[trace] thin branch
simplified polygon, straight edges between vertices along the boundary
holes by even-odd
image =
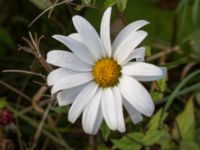
[[[47,72],[51,72],[50,71],[54,69],[48,64],[47,64],[45,59],[40,52],[39,46],[40,42],[43,37],[44,36],[40,36],[39,39],[36,33],[35,35],[35,37],[34,39],[31,33],[31,32],[29,32],[29,36],[30,40],[24,37],[21,38],[27,43],[29,47],[19,47],[19,50],[23,50],[25,51],[33,54],[39,62],[44,68]]]
[[[0,79],[0,84],[6,87],[14,92],[18,94],[25,99],[31,101],[31,98],[20,91],[14,87],[8,84],[1,80]]]
[[[53,8],[63,4],[72,2],[74,0],[66,0],[64,1],[63,1],[59,3],[57,3],[53,5],[46,9],[35,18],[28,26],[28,27],[32,26],[32,24],[38,20],[41,16],[50,10],[50,12]]]
[[[8,70],[4,70],[1,72],[8,73],[20,73],[32,75],[38,76],[44,78],[42,79],[46,79],[46,76],[39,73],[31,72],[32,71],[20,70],[10,69]]]
[[[147,58],[146,61],[152,61],[161,57],[172,53],[173,52],[175,52],[180,51],[180,47],[179,46],[175,46],[177,47],[169,48],[163,49],[165,50],[161,52],[151,56],[152,57]]]
[[[49,11],[48,17],[49,19],[51,15],[55,6],[59,1],[60,0],[55,0],[54,5],[53,3],[54,8],[53,6]]]
[[[46,120],[48,116],[48,114],[52,105],[52,103],[49,103],[45,111],[41,121],[35,133],[33,138],[34,140],[34,141],[30,149],[30,150],[34,150],[36,148],[38,140],[39,140],[42,130],[43,127]]]

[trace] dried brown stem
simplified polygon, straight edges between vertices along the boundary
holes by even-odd
[[[31,101],[31,98],[20,91],[14,87],[8,84],[1,80],[0,79],[0,84],[6,87],[14,92],[18,94],[25,99]]]
[[[8,73],[20,73],[32,75],[38,76],[43,78],[44,79],[47,77],[41,74],[29,71],[25,70],[20,70],[10,69],[8,70],[4,70],[1,72]]]
[[[59,3],[57,3],[53,5],[46,9],[35,18],[28,26],[29,27],[35,22],[44,14],[49,11],[50,11],[54,8],[58,6],[63,4],[72,2],[74,0],[65,0]]]
[[[38,40],[37,35],[36,33],[35,36],[35,40],[33,37],[31,33],[32,32],[29,32],[29,36],[30,36],[31,43],[29,42],[27,42],[32,49],[33,53],[40,63],[48,73],[49,72],[52,70],[52,67],[46,63],[46,61],[42,55],[41,55],[39,47],[39,43],[40,41],[43,37],[42,35]]]
[[[173,52],[175,52],[180,51],[180,47],[178,46],[171,48],[166,48],[162,50],[165,50],[161,52],[151,56],[152,57],[147,58],[146,61],[152,61],[159,58],[172,53]]]
[[[48,17],[49,19],[51,15],[55,6],[59,1],[60,0],[55,0],[54,5],[53,3],[54,8],[53,6],[49,11]]]
[[[34,150],[36,148],[38,140],[39,140],[42,130],[42,129],[47,118],[49,112],[52,105],[52,103],[49,103],[45,111],[41,121],[35,133],[33,138],[34,140],[34,141],[30,149],[30,150]]]

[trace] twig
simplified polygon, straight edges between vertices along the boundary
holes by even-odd
[[[24,98],[25,99],[31,101],[31,98],[20,91],[14,87],[8,84],[1,80],[0,79],[0,84],[8,88],[14,92],[18,94]]]
[[[53,3],[54,8],[53,6],[49,11],[48,17],[49,19],[51,15],[55,6],[59,1],[60,0],[55,0],[54,5]]]
[[[42,82],[41,82],[34,80],[32,82],[40,86],[44,86],[48,87],[48,85]]]
[[[183,70],[181,74],[181,79],[182,79],[187,75],[190,70],[191,69],[197,64],[195,63],[190,63],[186,65]]]
[[[48,87],[44,86],[41,86],[37,93],[34,95],[32,99],[33,99],[33,101],[37,102],[37,100],[38,102],[46,91],[47,91]]]
[[[38,141],[41,134],[42,129],[46,120],[50,109],[52,105],[52,103],[49,103],[45,111],[41,121],[35,133],[33,138],[34,140],[34,141],[30,149],[30,150],[34,150],[36,146]]]
[[[152,61],[161,57],[165,55],[167,55],[171,53],[176,51],[176,52],[180,50],[180,47],[178,46],[172,48],[168,48],[161,52],[151,56],[152,57],[147,58],[146,61]]]
[[[32,75],[38,76],[44,78],[42,79],[46,79],[46,76],[39,73],[31,72],[32,71],[20,70],[10,69],[8,70],[4,70],[1,72],[8,73],[20,73]]]
[[[56,7],[63,4],[72,2],[74,0],[66,0],[59,3],[55,3],[57,4],[53,5],[46,9],[35,18],[28,26],[28,27],[32,26],[32,24],[38,20],[41,16],[50,10],[52,10],[52,8]]]
[[[22,39],[27,43],[29,47],[20,47],[17,49],[22,50],[23,50],[27,52],[32,53],[43,67],[47,72],[50,72],[52,70],[54,69],[50,66],[50,65],[46,63],[46,61],[42,55],[41,55],[39,47],[40,42],[43,37],[44,36],[40,36],[38,39],[37,34],[35,34],[35,38],[34,39],[31,33],[32,32],[29,32],[29,36],[30,40],[26,38],[23,37]]]
[[[19,117],[30,124],[31,126],[37,128],[38,126],[38,122],[37,122],[31,118],[28,117],[23,114],[19,114]],[[64,144],[64,143],[58,140],[55,136],[45,129],[43,129],[42,132],[50,139],[54,142],[58,144],[63,146]],[[13,111],[15,115],[18,115],[18,111],[17,110],[13,108],[8,105],[7,107],[12,111]]]
[[[48,73],[49,72],[54,69],[49,65],[47,64],[44,58],[41,54],[39,49],[39,45],[40,41],[43,37],[42,35],[38,40],[37,38],[37,34],[35,34],[35,39],[33,39],[33,37],[30,31],[29,33],[30,39],[32,43],[28,45],[30,45],[30,47],[32,47],[33,52],[35,56],[41,64],[45,69]],[[26,42],[29,43],[31,42]]]

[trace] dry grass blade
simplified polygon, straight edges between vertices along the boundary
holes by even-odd
[[[48,14],[51,14],[54,8],[60,5],[67,3],[70,3],[74,0],[65,0],[59,3],[53,3],[55,4],[51,6],[46,9],[35,18],[28,26],[28,27],[32,26],[32,24],[38,20],[42,15],[49,11],[51,12]]]
[[[16,93],[25,99],[31,101],[31,98],[20,91],[14,87],[4,82],[5,81],[0,80],[0,84],[6,87],[12,91]]]
[[[37,34],[35,34],[35,38],[34,39],[31,33],[32,32],[29,32],[29,36],[30,40],[28,39],[23,37],[22,39],[28,44],[28,47],[22,46],[24,47],[19,47],[19,50],[23,50],[27,52],[32,53],[43,67],[47,72],[51,72],[50,71],[54,69],[49,65],[46,62],[46,61],[42,55],[40,51],[39,44],[40,46],[40,43],[41,39],[45,36],[41,36],[38,38]]]

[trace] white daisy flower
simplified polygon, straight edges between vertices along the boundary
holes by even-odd
[[[164,75],[163,69],[148,63],[143,62],[145,55],[145,48],[143,47],[136,48],[144,39],[147,36],[147,32],[138,29],[149,23],[147,21],[141,20],[134,22],[125,27],[118,35],[112,44],[110,38],[110,26],[111,8],[108,8],[104,13],[102,18],[100,32],[100,37],[90,23],[81,16],[73,16],[73,23],[77,31],[77,33],[70,34],[69,36],[59,35],[55,35],[52,37],[67,46],[72,52],[68,52],[63,50],[53,50],[47,53],[47,63],[60,67],[50,73],[47,79],[48,85],[52,87],[52,94],[57,94],[57,98],[59,106],[64,106],[70,104],[72,104],[68,113],[68,120],[73,123],[76,121],[79,116],[83,113],[82,118],[82,125],[85,132],[89,134],[96,134],[99,129],[101,124],[104,119],[110,129],[125,132],[125,127],[123,111],[123,106],[125,107],[133,122],[135,124],[143,120],[143,115],[147,116],[151,116],[154,110],[154,104],[148,92],[138,81],[151,81],[161,79]],[[137,61],[130,61],[135,58]]]

